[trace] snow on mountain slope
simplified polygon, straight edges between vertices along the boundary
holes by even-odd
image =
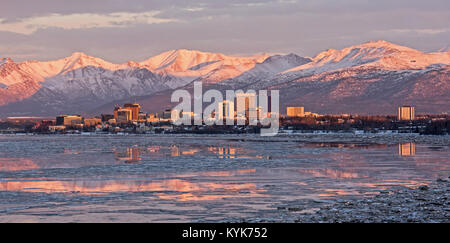
[[[139,64],[153,70],[156,72],[177,77],[179,81],[175,83],[168,83],[167,85],[174,88],[186,85],[194,80],[205,76],[204,78],[205,82],[216,82],[235,77],[252,68],[258,63],[262,62],[270,56],[265,54],[248,57],[241,57],[227,56],[220,53],[213,53],[182,49],[166,51]]]
[[[13,61],[9,58],[0,58],[0,66],[5,63],[10,62],[11,62]]]
[[[348,68],[356,66],[364,66],[370,68],[377,68],[387,70],[421,69],[433,64],[450,64],[450,53],[446,52],[425,53],[406,47],[398,45],[385,41],[372,41],[359,45],[353,46],[339,50],[330,49],[320,53],[311,60],[314,60],[310,63],[293,68],[286,71],[284,73],[296,72],[310,75],[311,74],[324,72]]]
[[[428,109],[439,112],[446,107],[450,107],[446,94],[450,91],[449,73],[450,61],[450,52],[425,53],[384,41],[375,41],[338,50],[331,49],[320,53],[312,58],[304,58],[294,54],[269,56],[264,54],[251,57],[236,57],[220,54],[181,49],[165,52],[141,62],[130,61],[122,64],[115,64],[77,52],[66,58],[47,62],[29,61],[17,63],[9,59],[0,59],[0,114],[31,115],[70,113],[88,111],[117,101],[132,100],[136,97],[146,97],[145,104],[160,106],[151,110],[156,110],[169,107],[170,100],[162,97],[170,94],[172,89],[181,87],[186,88],[195,80],[204,82],[209,88],[226,89],[280,89],[283,104],[306,105],[318,112],[326,112],[333,110],[345,112],[362,111],[368,107],[374,111],[380,112],[405,102],[421,104]],[[359,110],[363,103],[366,108]]]
[[[74,53],[70,56],[59,60],[42,62],[36,61],[28,61],[16,63],[9,59],[1,59],[2,63],[0,67],[0,106],[13,102],[28,100],[27,104],[38,103],[51,107],[56,104],[54,112],[60,112],[69,106],[75,111],[82,110],[82,107],[87,107],[89,102],[99,105],[115,100],[147,95],[163,90],[171,89],[183,86],[203,76],[208,76],[211,81],[218,82],[238,75],[254,67],[257,63],[265,60],[269,56],[263,55],[252,57],[231,57],[218,53],[211,53],[183,50],[176,50],[163,53],[142,63],[132,61],[122,64],[115,64],[78,52]],[[19,91],[21,87],[28,90]],[[27,85],[20,85],[26,82],[30,83]],[[79,104],[78,108],[71,104]]]
[[[450,52],[450,45],[446,45],[448,46],[442,47],[442,48],[437,51],[439,52]]]
[[[311,62],[311,59],[298,56],[294,54],[290,54],[286,55],[275,55],[268,58],[262,63],[258,63],[251,69],[234,78],[229,79],[220,83],[223,85],[228,85],[232,87],[239,87],[247,84],[248,85],[262,80],[266,80],[271,78],[276,75],[294,67],[300,66],[305,64]]]
[[[269,55],[259,55],[251,57],[237,57],[229,56],[219,53],[200,52],[200,51],[181,49],[165,52],[150,58],[140,63],[142,65],[147,66],[154,70],[163,70],[170,73],[185,72],[193,71],[194,72],[211,70],[220,65],[229,65],[236,66],[247,63],[255,63],[264,61]]]
[[[72,70],[83,68],[87,66],[101,67],[110,70],[116,70],[121,66],[110,63],[98,58],[92,57],[80,52],[76,52],[69,57],[53,61],[47,61],[43,62],[35,61],[27,61],[19,63],[16,63],[9,59],[1,68],[0,79],[0,83],[8,85],[22,82],[26,79],[31,79],[37,82],[43,82],[47,78],[63,74]],[[9,67],[4,66],[9,64]]]

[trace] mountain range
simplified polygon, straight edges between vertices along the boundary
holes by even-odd
[[[0,58],[0,117],[13,116],[52,116],[60,114],[76,114],[93,115],[101,113],[112,113],[113,105],[129,102],[141,103],[145,112],[157,112],[177,105],[170,102],[170,96],[174,89],[183,89],[192,90],[192,82],[197,81],[203,82],[204,90],[212,88],[224,91],[228,89],[280,90],[280,101],[282,114],[286,106],[304,106],[305,110],[320,113],[387,114],[395,114],[399,105],[412,105],[416,107],[416,113],[450,113],[450,51],[444,50],[432,53],[426,53],[385,41],[372,41],[338,50],[330,49],[319,53],[313,57],[303,57],[295,54],[279,55],[270,55],[264,54],[245,57],[228,56],[223,54],[181,49],[168,51],[140,62],[131,61],[121,64],[115,64],[78,52],[68,57],[53,61],[33,61],[15,62],[8,58]]]

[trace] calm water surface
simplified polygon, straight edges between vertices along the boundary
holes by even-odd
[[[341,135],[280,136],[272,138],[264,138],[257,135],[183,135],[109,136],[105,135],[81,136],[34,136],[0,135],[0,222],[189,222],[220,221],[232,218],[269,218],[281,205],[302,205],[306,210],[314,208],[314,204],[351,197],[371,196],[379,191],[399,186],[415,187],[450,175],[450,137],[405,137],[393,139],[389,137]]]

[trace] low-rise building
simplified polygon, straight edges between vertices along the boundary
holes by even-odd
[[[66,126],[62,125],[57,125],[53,126],[50,126],[48,127],[50,132],[64,132],[66,130]]]
[[[61,125],[68,126],[75,126],[83,123],[83,117],[82,117],[78,115],[64,115],[56,117],[56,125],[59,126],[63,126]]]
[[[84,121],[84,125],[87,126],[96,126],[97,124],[101,124],[102,122],[103,121],[99,118],[85,118]]]
[[[287,117],[303,117],[305,116],[304,107],[287,107]]]

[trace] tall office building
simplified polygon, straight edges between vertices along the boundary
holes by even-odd
[[[249,122],[255,120],[258,118],[257,101],[258,96],[254,93],[239,93],[237,94],[236,95],[236,111],[238,112],[238,116],[245,116],[246,120]],[[238,106],[242,105],[241,106],[243,105],[243,107]],[[243,109],[243,111],[239,108]],[[243,112],[243,114],[239,114],[242,113]]]
[[[130,109],[124,108],[122,108],[117,110],[117,115],[116,122],[119,123],[127,123],[131,121],[132,121],[132,111]]]
[[[121,107],[116,105],[114,109],[113,115],[114,119],[116,119],[117,121],[118,115],[118,110],[122,108]]]
[[[116,106],[114,110],[114,119],[119,122],[119,119],[123,122],[124,120],[124,116],[123,118],[124,112],[123,114],[124,110],[129,110],[130,112],[130,116],[129,120],[127,117],[127,122],[130,121],[138,121],[139,119],[139,115],[141,107],[139,104],[125,104],[124,107]],[[122,111],[122,118],[119,118],[119,112],[120,111]]]
[[[287,117],[303,117],[305,116],[304,107],[287,107]]]
[[[415,110],[413,106],[402,106],[398,108],[398,120],[408,120],[410,121],[415,119]]]
[[[125,104],[124,107],[126,109],[130,109],[132,113],[132,115],[130,116],[132,116],[131,120],[135,121],[139,120],[139,115],[141,107],[139,104]]]
[[[226,100],[219,102],[218,113],[218,119],[227,119],[234,118],[234,103],[230,101]]]
[[[260,101],[263,102],[260,98],[264,96],[259,95],[258,98],[258,116],[260,119],[262,118],[259,113],[261,112],[265,112],[267,113],[267,117],[270,117],[270,113],[272,112],[271,96],[267,96],[266,94],[264,101],[265,99],[265,103],[260,103]]]

